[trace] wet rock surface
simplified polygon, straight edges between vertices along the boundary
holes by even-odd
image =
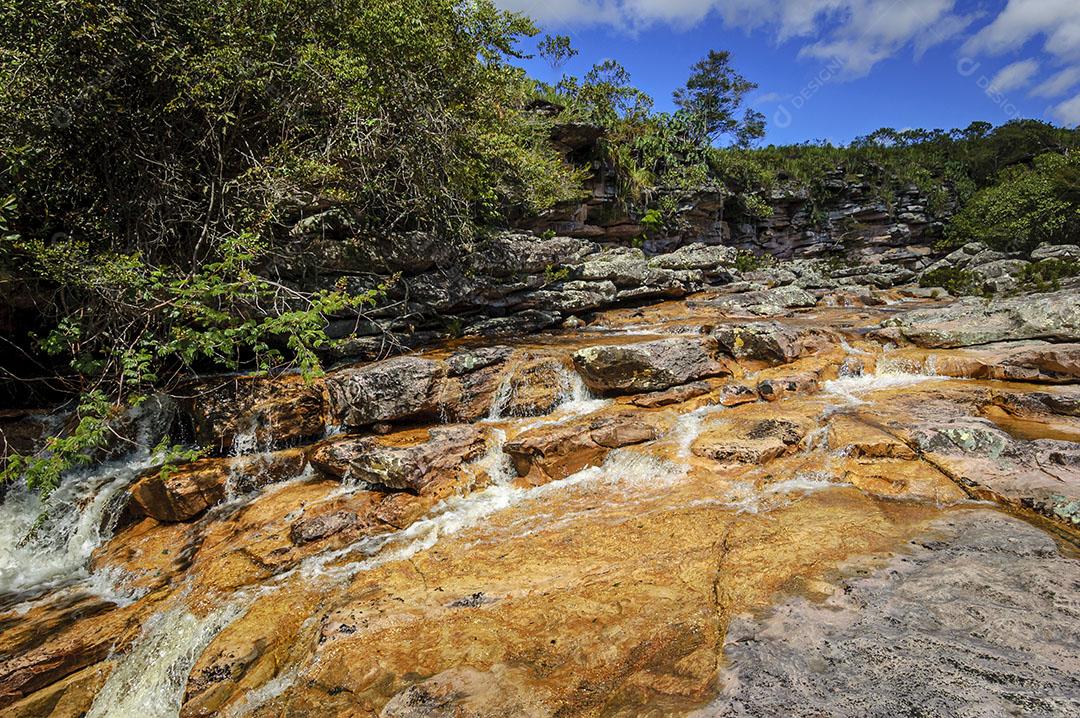
[[[1075,591],[1080,579],[1080,560],[1063,557],[1050,536],[1016,519],[984,510],[953,514],[932,524],[925,536],[911,543],[900,555],[885,562],[847,565],[841,580],[815,587],[815,596],[788,599],[759,619],[741,617],[730,624],[725,649],[731,664],[722,672],[723,696],[700,715],[881,716],[912,715],[1001,716],[1005,715],[1062,716],[1080,713],[1080,641],[1075,631],[1061,629],[1080,620],[1080,602]]]
[[[987,344],[995,342],[1035,339],[1057,342],[1068,342],[1080,340],[1080,289],[1072,288],[1040,295],[1028,295],[993,299],[965,298],[947,307],[936,307],[909,313],[895,322],[905,338],[921,346],[951,348]]]
[[[638,393],[664,390],[693,381],[727,373],[726,367],[718,361],[718,348],[713,340],[706,338],[674,338],[651,342],[591,347],[576,352],[573,357],[575,366],[591,389],[602,392]]]
[[[1067,292],[986,303],[893,286],[913,273],[886,266],[831,267],[805,260],[734,275],[730,249],[701,243],[651,258],[640,250],[601,248],[585,237],[541,247],[525,235],[504,239],[499,290],[485,289],[507,312],[463,327],[462,338],[405,356],[342,364],[314,383],[295,377],[210,378],[179,413],[211,456],[164,471],[151,459],[81,477],[58,493],[48,536],[26,539],[40,505],[16,491],[3,504],[10,545],[0,547],[0,716],[342,716],[853,715],[1068,715],[1078,707],[1080,669],[1074,636],[1080,588],[1075,547],[1080,538],[1080,376]],[[720,285],[681,300],[606,309],[638,292],[680,297],[711,282]],[[542,313],[549,335],[513,335]],[[529,280],[557,261],[573,268],[566,276]],[[564,304],[529,305],[547,290]]]

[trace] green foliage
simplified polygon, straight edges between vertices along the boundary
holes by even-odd
[[[739,199],[743,212],[749,217],[756,220],[765,220],[772,216],[773,212],[773,208],[771,204],[763,198],[756,194],[747,194],[740,195]]]
[[[151,4],[96,0],[71,3],[8,0],[0,4],[1,146],[4,156],[0,195],[14,194],[18,201],[18,232],[45,239],[60,231],[117,249],[141,249],[148,259],[188,252],[198,262],[210,251],[205,237],[247,230],[269,235],[310,204],[347,203],[362,221],[385,231],[421,229],[451,238],[468,235],[475,220],[485,220],[505,206],[542,208],[560,194],[567,173],[545,142],[544,121],[521,110],[531,87],[521,71],[509,64],[517,38],[536,32],[528,19],[499,11],[487,0],[308,0],[250,3],[237,0],[166,0]]]
[[[558,95],[567,99],[575,113],[584,121],[611,128],[621,122],[638,123],[647,119],[653,105],[652,98],[632,85],[629,72],[617,61],[609,59],[594,66],[580,79],[570,76],[564,76],[554,89]]]
[[[350,296],[342,287],[307,293],[279,280],[265,265],[282,250],[296,221],[337,207],[355,229],[388,235],[413,230],[434,234],[449,243],[468,241],[481,228],[513,216],[541,211],[575,192],[578,176],[549,144],[551,120],[525,109],[534,85],[514,64],[517,41],[537,31],[527,18],[498,10],[490,0],[212,0],[163,0],[159,2],[0,0],[0,274],[46,298],[34,349],[55,373],[50,385],[81,397],[79,419],[39,457],[14,457],[4,471],[45,490],[107,438],[110,417],[151,388],[167,390],[186,374],[213,369],[274,370],[295,366],[308,376],[319,373],[328,316],[361,313],[373,295]],[[555,37],[544,46],[559,59],[572,54],[569,44]]]
[[[570,277],[571,271],[569,267],[557,267],[554,265],[550,264],[545,267],[544,274],[546,284],[555,284],[565,281]]]
[[[746,147],[765,134],[764,114],[747,107],[740,120],[737,115],[748,93],[757,88],[757,84],[749,81],[733,69],[729,52],[711,50],[706,57],[694,65],[690,76],[685,86],[675,91],[673,96],[675,103],[690,119],[691,123],[703,137],[714,140],[727,135],[736,146]]]
[[[733,264],[733,268],[740,272],[750,272],[771,267],[775,265],[776,261],[772,255],[759,255],[747,250],[738,250]]]
[[[644,229],[646,235],[653,234],[657,234],[662,228],[664,224],[664,217],[662,212],[656,208],[649,208],[640,219],[640,223]]]
[[[546,35],[538,42],[538,51],[541,57],[547,60],[554,69],[558,69],[571,59],[579,54],[577,50],[573,48],[569,37],[564,35]]]
[[[1004,251],[1029,251],[1042,242],[1063,243],[1080,236],[1080,155],[1045,154],[1036,157],[1031,165],[1019,165],[1002,170],[996,183],[977,192],[953,220],[947,235],[950,244],[956,247],[972,241],[983,241],[993,248]]]
[[[914,186],[928,200],[928,209],[939,216],[964,206],[979,190],[996,182],[999,169],[1011,166],[1023,167],[1048,150],[1061,156],[1080,147],[1080,131],[1058,128],[1034,120],[1014,121],[996,128],[986,123],[975,123],[964,129],[945,131],[880,129],[845,146],[817,143],[765,147],[751,150],[735,148],[714,149],[709,163],[712,173],[736,194],[761,193],[783,188],[808,194],[811,202],[819,208],[846,182],[856,181],[867,184],[872,196],[891,206],[897,195]],[[1076,180],[1068,181],[1073,190],[1059,189],[1075,193]]]
[[[559,119],[563,121],[589,123],[605,129],[600,144],[600,159],[615,172],[618,199],[630,213],[643,213],[653,206],[662,193],[694,190],[708,187],[712,183],[708,163],[710,149],[707,140],[688,113],[652,113],[653,99],[632,85],[629,73],[616,62],[610,60],[595,66],[582,78],[566,76],[554,87],[539,85],[537,91],[545,99],[565,108]]]
[[[1021,287],[1024,291],[1039,292],[1055,291],[1061,288],[1062,280],[1080,277],[1080,259],[1062,259],[1050,258],[1028,265],[1022,272],[1018,278]]]
[[[45,245],[36,240],[7,239],[7,250],[15,250],[35,275],[64,287],[56,296],[56,309],[65,311],[53,330],[38,339],[40,353],[68,363],[74,373],[72,390],[84,392],[67,432],[48,438],[42,450],[31,456],[9,455],[0,474],[0,482],[22,478],[31,488],[45,495],[54,489],[65,471],[90,462],[114,437],[111,426],[127,407],[136,406],[154,388],[169,389],[178,379],[205,367],[236,369],[243,367],[265,372],[294,365],[308,378],[322,373],[318,352],[331,344],[324,331],[327,316],[346,310],[356,311],[373,302],[375,292],[353,296],[337,290],[307,294],[285,288],[253,273],[251,266],[258,254],[255,237],[246,236],[220,241],[220,257],[185,276],[166,266],[146,264],[138,254],[91,254],[86,244],[70,239]],[[186,457],[183,451],[171,450],[163,460],[166,464]]]
[[[983,282],[976,273],[952,267],[944,267],[926,272],[920,278],[920,286],[925,288],[938,287],[944,288],[953,295],[984,295]]]
[[[91,463],[94,459],[94,453],[107,439],[109,431],[109,418],[115,416],[115,408],[107,397],[100,391],[91,391],[84,395],[72,418],[73,428],[64,435],[47,437],[42,452],[27,456],[16,453],[7,456],[0,474],[0,484],[22,478],[30,489],[46,496],[57,487],[64,472],[74,467]]]

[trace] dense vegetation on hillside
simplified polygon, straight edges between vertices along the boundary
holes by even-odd
[[[290,286],[260,269],[283,251],[291,228],[304,218],[340,207],[362,235],[388,237],[417,230],[459,247],[493,228],[577,197],[594,160],[613,169],[623,210],[654,228],[673,222],[683,194],[705,189],[726,192],[736,210],[751,220],[769,215],[769,193],[790,186],[822,193],[835,172],[866,177],[885,199],[907,183],[922,186],[939,202],[961,208],[948,241],[980,239],[1009,250],[1075,237],[1080,199],[1079,134],[1030,121],[994,128],[982,122],[954,132],[880,130],[843,148],[819,144],[754,148],[764,133],[763,117],[745,104],[755,84],[739,74],[727,52],[709,52],[675,93],[676,113],[658,113],[622,67],[611,61],[549,87],[533,81],[515,65],[522,39],[537,34],[529,19],[497,10],[489,0],[266,0],[164,0],[160,2],[0,0],[0,294],[0,303],[32,296],[34,321],[24,334],[6,338],[20,368],[4,362],[7,383],[34,385],[35,396],[72,399],[76,420],[37,457],[8,456],[3,478],[23,477],[43,491],[55,485],[64,466],[90,459],[93,447],[107,439],[108,419],[154,390],[169,389],[198,370],[299,368],[317,374],[327,315],[364,310],[378,293]],[[549,141],[554,125],[573,122],[602,127],[598,156],[574,167]],[[556,66],[575,53],[567,38],[547,37],[539,48]]]
[[[300,217],[343,205],[372,234],[420,230],[457,242],[512,211],[536,211],[575,191],[576,175],[548,145],[547,120],[524,109],[533,85],[511,62],[518,38],[536,32],[528,19],[499,11],[487,0],[312,0],[259,2],[168,0],[157,2],[6,0],[0,4],[0,204],[3,237],[0,264],[7,296],[33,292],[42,321],[26,350],[54,391],[84,398],[80,411],[88,428],[152,387],[165,387],[198,368],[271,368],[292,362],[315,372],[325,314],[372,301],[336,290],[313,293],[259,276],[259,262]],[[55,482],[55,474],[37,479],[45,487]],[[87,429],[87,444],[101,437]]]

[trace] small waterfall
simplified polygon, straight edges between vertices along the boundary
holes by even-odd
[[[156,459],[146,451],[123,461],[110,462],[97,467],[69,474],[45,502],[23,485],[12,486],[0,510],[0,593],[17,593],[43,590],[89,577],[86,566],[94,550],[110,538],[120,509],[123,492],[140,473],[154,465]],[[109,582],[95,584],[103,589]],[[43,524],[34,526],[43,515]]]
[[[760,488],[752,482],[738,482],[726,490],[721,498],[714,503],[741,513],[760,514],[790,504],[797,498],[819,491],[841,485],[829,472],[807,472],[797,474],[793,478],[770,483]]]
[[[152,617],[145,624],[142,636],[130,651],[122,657],[97,695],[86,718],[173,718],[179,713],[190,671],[205,648],[221,631],[246,610],[246,601],[233,601],[202,618],[196,616],[182,602]]]
[[[504,418],[506,412],[514,393],[514,371],[512,367],[502,379],[493,397],[490,409],[486,418],[489,421],[497,421]]]
[[[596,401],[598,397],[588,388],[580,374],[563,366],[559,374],[559,379],[562,390],[560,397],[560,406],[576,403]]]
[[[708,405],[679,416],[670,435],[677,445],[677,456],[688,459],[691,455],[691,448],[693,443],[702,432],[706,418],[725,409],[723,405]]]
[[[560,365],[557,371],[557,380],[559,385],[558,404],[552,411],[550,415],[558,415],[556,420],[541,420],[522,427],[523,430],[551,423],[558,423],[577,416],[581,416],[597,410],[611,402],[597,396],[589,389],[580,375],[568,367]],[[524,418],[508,415],[508,408],[518,388],[519,379],[512,368],[503,378],[495,393],[486,421],[498,421],[510,418]]]
[[[229,708],[226,714],[226,718],[241,718],[250,714],[265,704],[281,695],[295,684],[299,669],[295,666],[280,675],[270,680],[258,688],[250,690],[240,702]]]
[[[877,369],[874,373],[841,377],[825,382],[823,386],[825,393],[841,398],[848,404],[861,404],[865,403],[861,395],[877,391],[913,386],[927,381],[944,379],[935,373],[936,363],[928,361],[922,364],[882,358],[877,364]]]

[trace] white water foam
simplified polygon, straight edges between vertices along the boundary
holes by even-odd
[[[85,586],[94,594],[121,607],[129,606],[150,592],[148,588],[134,588],[129,585],[133,574],[118,566],[107,566],[92,572],[85,582]]]
[[[526,431],[543,426],[556,425],[590,414],[612,404],[611,400],[598,397],[589,389],[580,375],[565,367],[560,367],[558,374],[560,389],[557,406],[547,416],[519,425],[519,431]],[[504,378],[497,391],[487,418],[486,422],[500,421],[507,419],[506,410],[515,390],[512,375]]]
[[[700,500],[693,505],[712,505],[734,510],[738,513],[760,514],[790,504],[794,499],[819,491],[844,485],[825,472],[811,472],[797,475],[790,479],[770,483],[760,488],[753,482],[738,482],[732,485],[718,498]]]
[[[825,393],[841,398],[849,404],[862,404],[867,403],[860,396],[873,392],[917,385],[928,381],[946,379],[937,375],[932,360],[920,366],[886,359],[878,362],[877,370],[873,373],[854,376],[845,376],[825,382],[824,387]]]
[[[238,718],[249,715],[256,710],[284,693],[294,685],[298,675],[298,668],[294,666],[293,668],[270,680],[258,688],[250,690],[240,702],[230,708],[225,714],[227,718]]]
[[[130,651],[121,658],[97,695],[86,718],[173,718],[179,713],[189,675],[197,659],[218,633],[246,611],[248,602],[237,598],[204,617],[197,617],[182,603],[151,617],[144,626],[142,635]]]
[[[138,474],[155,463],[149,453],[142,453],[125,461],[110,462],[95,468],[70,474],[45,502],[23,485],[12,486],[0,510],[0,593],[45,590],[75,580],[88,578],[87,564],[94,550],[111,537],[120,507],[117,500]],[[43,523],[34,530],[40,516],[44,516]]]
[[[366,538],[355,544],[327,554],[309,558],[301,564],[300,572],[309,579],[325,576],[345,580],[360,572],[370,570],[391,562],[405,560],[436,545],[441,539],[480,525],[490,516],[527,501],[541,500],[546,496],[580,485],[600,483],[657,487],[686,476],[686,467],[651,455],[630,449],[620,449],[610,452],[601,466],[589,467],[563,479],[534,487],[513,486],[516,475],[509,457],[502,450],[502,436],[490,446],[488,453],[479,463],[491,476],[493,483],[482,490],[469,494],[450,497],[434,507],[428,516],[397,532]],[[358,553],[364,557],[341,565],[332,565]]]
[[[497,421],[504,417],[514,393],[514,378],[515,368],[513,365],[505,374],[495,392],[486,420],[489,421]]]

